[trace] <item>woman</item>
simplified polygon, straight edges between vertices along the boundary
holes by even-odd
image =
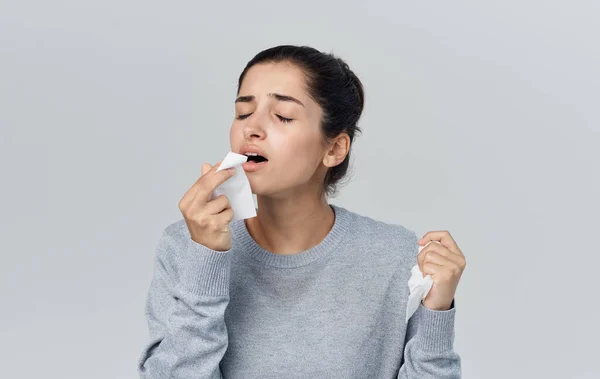
[[[257,217],[231,222],[234,213],[224,195],[211,200],[212,191],[231,176],[234,169],[219,171],[207,164],[202,166],[202,175],[178,203],[184,219],[167,227],[159,242],[155,272],[147,300],[146,312],[151,339],[139,360],[139,375],[146,378],[460,378],[460,358],[454,351],[454,294],[465,264],[464,256],[447,231],[430,231],[420,240],[406,227],[383,223],[328,203],[327,198],[336,191],[336,184],[345,176],[364,101],[362,84],[343,60],[308,47],[280,46],[262,51],[251,60],[241,74],[235,103],[236,115],[230,131],[231,151],[251,156],[243,166],[258,201]],[[435,284],[407,324],[405,317],[410,269],[417,261],[422,272],[431,275]],[[418,253],[418,247],[437,240]]]

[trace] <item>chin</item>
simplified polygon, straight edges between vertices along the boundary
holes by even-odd
[[[254,177],[250,172],[247,176],[249,180],[251,188],[253,194],[260,196],[276,199],[284,199],[292,197],[297,197],[299,193],[304,193],[313,189],[311,187],[307,187],[306,183],[298,183],[287,181],[283,184],[280,178],[267,178],[263,176],[259,177]]]
[[[259,181],[254,178],[251,177],[251,175],[248,175],[248,179],[250,184],[251,190],[252,193],[256,195],[264,195],[268,193],[267,189],[265,188],[264,184],[259,183]]]
[[[272,197],[277,194],[277,191],[274,191],[264,187],[265,186],[261,186],[253,185],[251,183],[251,189],[253,194],[259,196],[267,196]]]
[[[264,183],[259,183],[250,179],[251,190],[254,195],[266,197],[277,198],[284,198],[283,194],[286,193],[285,189],[279,188],[275,188],[271,184],[271,186]]]

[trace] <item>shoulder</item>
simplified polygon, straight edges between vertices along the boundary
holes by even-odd
[[[360,241],[360,245],[368,249],[370,253],[380,257],[391,263],[405,267],[409,270],[417,262],[418,246],[418,235],[412,230],[400,223],[390,223],[375,219],[374,218],[349,211],[353,216],[354,220],[353,233],[353,239]]]

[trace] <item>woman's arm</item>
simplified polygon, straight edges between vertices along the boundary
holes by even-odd
[[[219,365],[228,345],[228,336],[223,314],[229,302],[230,253],[215,251],[180,235],[176,239],[173,234],[176,229],[174,225],[165,231],[160,240],[157,250],[157,256],[154,274],[148,294],[145,310],[149,328],[150,340],[146,345],[138,363],[138,372],[141,379],[190,378],[222,378]]]
[[[417,263],[423,274],[432,276],[433,285],[427,296],[409,320],[407,326],[403,358],[398,376],[399,379],[452,379],[461,378],[461,363],[459,355],[453,350],[454,334],[455,308],[454,297],[459,280],[466,265],[466,261],[462,252],[448,231],[430,231],[412,247],[414,248],[410,266]],[[438,242],[430,245],[430,241]],[[413,238],[417,239],[416,233]]]
[[[461,363],[459,355],[453,350],[455,309],[453,301],[451,309],[444,311],[437,311],[428,309],[421,303],[418,309],[408,321],[403,361],[397,379],[461,379]]]

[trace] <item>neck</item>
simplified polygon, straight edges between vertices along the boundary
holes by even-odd
[[[334,212],[329,205],[325,197],[321,197],[317,202],[314,198],[304,198],[296,196],[292,198],[278,199],[257,195],[258,205],[257,217],[246,220],[246,225],[250,234],[259,245],[265,249],[274,253],[285,255],[295,254],[309,249],[319,244],[326,236],[333,226],[335,219]]]

